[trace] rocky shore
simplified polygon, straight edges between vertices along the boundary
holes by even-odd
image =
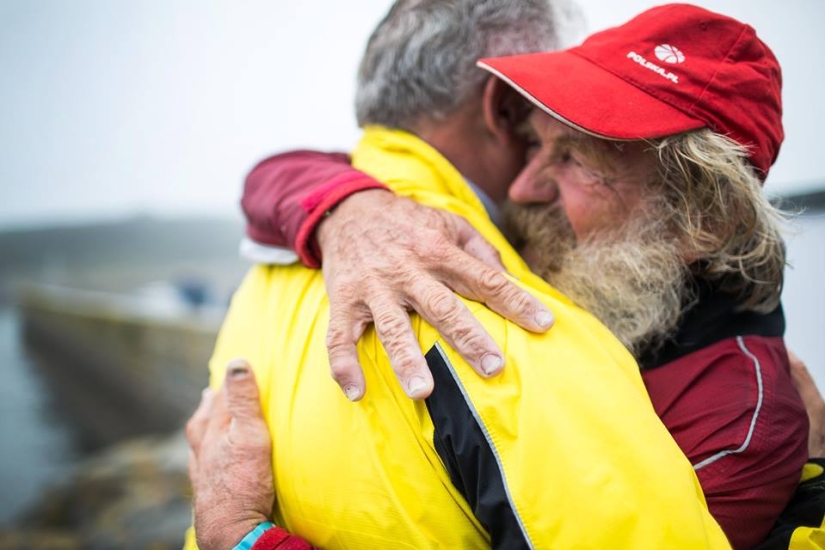
[[[188,447],[181,431],[163,438],[146,437],[119,444],[80,464],[69,478],[46,492],[37,504],[23,514],[15,528],[0,533],[0,550],[177,550],[182,548],[184,533],[191,521],[190,490],[187,474]]]

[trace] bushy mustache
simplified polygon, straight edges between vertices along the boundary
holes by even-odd
[[[675,329],[684,308],[689,301],[686,282],[688,271],[675,241],[670,238],[662,216],[657,216],[654,208],[619,227],[608,228],[590,235],[579,243],[562,207],[557,204],[527,205],[509,203],[504,206],[505,233],[533,270],[537,274],[603,322],[636,357],[646,352],[655,351]]]

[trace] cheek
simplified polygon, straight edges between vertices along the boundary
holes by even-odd
[[[593,231],[598,228],[601,217],[597,213],[595,208],[579,203],[575,203],[572,205],[565,204],[565,211],[578,241],[581,240]]]
[[[618,202],[614,196],[606,196],[602,193],[585,191],[579,186],[575,186],[566,189],[562,188],[561,192],[564,209],[578,240],[582,239],[595,231],[610,227],[614,227],[621,224],[626,220],[628,213]]]

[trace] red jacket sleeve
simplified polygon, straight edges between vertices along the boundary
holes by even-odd
[[[265,531],[252,547],[251,550],[318,550],[301,538],[291,534],[279,527],[274,527]]]
[[[320,252],[314,241],[314,230],[328,211],[353,193],[366,189],[385,188],[383,184],[350,167],[348,155],[340,153],[325,153],[310,151],[295,151],[269,157],[255,166],[246,178],[241,205],[247,221],[246,234],[253,240],[262,244],[293,248],[306,266],[316,268],[320,266]]]

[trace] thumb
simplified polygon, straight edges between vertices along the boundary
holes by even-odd
[[[457,234],[456,232],[457,245],[470,255],[493,268],[501,271],[505,271],[499,252],[473,227],[464,218],[457,216],[456,225]]]
[[[262,419],[262,413],[258,388],[251,367],[245,359],[236,359],[228,363],[224,387],[226,392],[228,413],[235,420]]]

